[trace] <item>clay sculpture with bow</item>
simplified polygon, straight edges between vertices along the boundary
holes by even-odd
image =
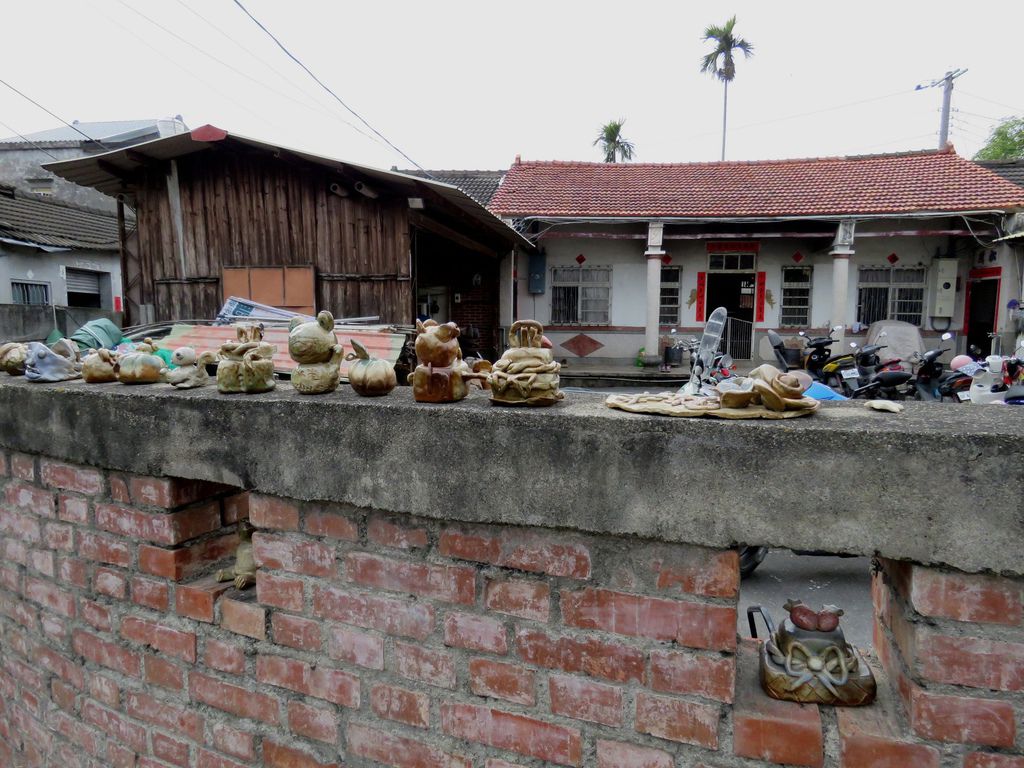
[[[783,605],[788,614],[777,630],[769,614],[761,606],[752,606],[747,610],[752,638],[757,638],[755,615],[761,615],[769,634],[760,645],[760,676],[763,689],[772,698],[799,702],[851,706],[870,704],[875,699],[876,685],[873,674],[860,653],[846,640],[839,621],[844,611],[833,605],[824,605],[820,611],[815,611],[801,601],[791,599]]]
[[[501,405],[532,406],[545,406],[554,404],[563,398],[564,394],[559,389],[559,373],[561,365],[553,359],[551,349],[544,346],[543,326],[535,320],[521,320],[512,324],[509,333],[510,347],[494,365],[489,378],[492,403]]]
[[[88,383],[107,383],[117,381],[117,367],[118,357],[116,353],[105,348],[91,350],[85,357],[82,364],[82,376],[84,381]]]
[[[121,355],[115,363],[114,367],[120,382],[126,384],[149,384],[163,382],[164,359],[155,354],[156,346],[150,338],[146,338],[143,343],[137,344],[134,350]]]

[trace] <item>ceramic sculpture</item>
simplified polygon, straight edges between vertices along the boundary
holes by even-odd
[[[852,706],[869,704],[875,699],[876,685],[873,674],[859,652],[846,641],[839,621],[844,612],[831,604],[816,612],[799,600],[790,600],[783,605],[788,614],[777,630],[769,614],[759,606],[751,606],[747,612],[752,637],[756,638],[755,615],[761,614],[769,634],[760,645],[760,676],[762,687],[769,696],[777,699],[807,703]]]
[[[461,352],[458,342],[459,328],[453,321],[440,325],[435,320],[417,321],[417,334],[415,348],[418,363],[410,378],[413,389],[414,399],[418,402],[441,403],[458,401],[466,397],[467,391],[465,371],[461,365]]]
[[[349,383],[357,394],[368,397],[388,395],[397,385],[397,376],[393,365],[386,360],[371,357],[366,348],[358,340],[350,339],[354,352],[347,355],[345,359],[352,362],[348,370]]]
[[[136,345],[132,351],[122,354],[114,365],[119,381],[124,384],[151,384],[163,381],[162,372],[165,366],[163,359],[155,354],[156,346],[148,336],[143,342]]]
[[[225,342],[221,347],[217,373],[217,385],[220,392],[225,394],[240,393],[258,393],[270,391],[275,387],[273,362],[272,357],[277,348],[263,340],[264,324],[240,323],[235,325],[237,342]]]
[[[40,342],[30,342],[26,345],[25,376],[27,380],[35,382],[59,382],[81,377],[81,363],[78,359],[77,346],[65,339],[61,339],[51,348]]]
[[[25,362],[27,354],[27,348],[24,343],[14,342],[9,342],[0,346],[0,369],[13,376],[25,375]]]
[[[117,381],[118,377],[116,367],[118,356],[111,350],[104,348],[90,350],[82,362],[82,376],[84,381],[88,383],[105,383]]]
[[[215,577],[218,582],[232,581],[237,589],[243,589],[254,584],[256,579],[256,566],[253,553],[252,536],[254,528],[247,520],[242,520],[238,526],[239,543],[236,552],[234,565],[229,569],[221,569],[216,572]]]
[[[191,347],[181,347],[172,352],[171,361],[176,367],[172,369],[166,367],[161,371],[164,381],[179,389],[186,389],[202,387],[209,383],[210,378],[206,366],[217,362],[215,353],[206,351],[197,356],[195,349]]]
[[[288,348],[289,354],[298,364],[291,376],[291,382],[294,389],[303,394],[319,394],[333,392],[340,383],[340,366],[344,352],[334,332],[334,319],[332,314],[326,310],[318,313],[316,320],[303,322],[301,318],[293,318],[289,326]]]
[[[559,389],[559,376],[560,364],[553,360],[551,349],[544,347],[543,325],[534,320],[522,320],[512,324],[509,334],[510,347],[494,365],[489,377],[492,403],[500,405],[527,406],[549,406],[561,400],[565,395]]]

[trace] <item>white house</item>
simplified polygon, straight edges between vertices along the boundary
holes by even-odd
[[[949,150],[777,161],[670,164],[550,162],[515,162],[489,205],[493,212],[516,223],[541,249],[537,255],[522,254],[506,276],[511,315],[542,321],[559,355],[602,362],[635,359],[641,347],[649,357],[658,353],[661,339],[673,327],[686,334],[698,331],[710,310],[725,305],[732,319],[728,332],[729,350],[738,359],[770,359],[764,329],[824,329],[841,323],[853,337],[877,319],[898,319],[918,325],[925,336],[955,330],[961,350],[968,340],[987,350],[992,332],[1013,336],[1022,286],[1021,252],[1000,237],[1023,226],[1024,190]]]

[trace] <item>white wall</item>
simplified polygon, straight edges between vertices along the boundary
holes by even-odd
[[[50,286],[50,301],[56,305],[67,306],[67,283],[60,273],[61,266],[76,269],[94,271],[109,275],[109,288],[101,298],[103,307],[113,309],[113,296],[121,296],[121,282],[120,259],[117,252],[79,250],[50,253],[31,248],[0,243],[0,303],[12,303],[11,280],[45,283]]]

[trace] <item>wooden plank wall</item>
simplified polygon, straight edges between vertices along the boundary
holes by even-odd
[[[371,200],[354,193],[345,199],[329,192],[329,184],[340,180],[326,169],[230,148],[217,148],[178,160],[183,222],[184,271],[178,253],[167,190],[166,169],[148,168],[137,192],[139,251],[144,273],[142,299],[154,305],[157,320],[213,317],[220,307],[219,282],[223,266],[296,265],[313,264],[317,271],[316,296],[318,309],[328,309],[338,317],[379,315],[384,322],[412,322],[409,225],[405,198]]]

